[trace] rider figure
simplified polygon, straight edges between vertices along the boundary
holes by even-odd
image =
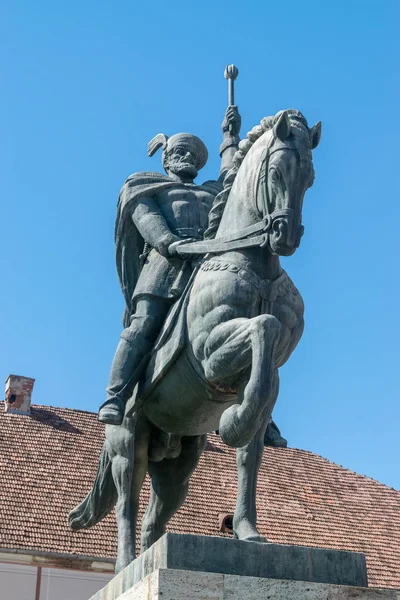
[[[181,295],[190,277],[192,267],[190,259],[183,260],[177,253],[177,245],[201,239],[208,224],[208,214],[215,197],[222,189],[223,178],[232,165],[232,160],[238,146],[241,119],[236,106],[229,106],[222,124],[223,140],[220,150],[221,168],[218,181],[208,181],[201,185],[193,183],[200,169],[206,164],[208,155],[206,147],[200,139],[190,134],[177,134],[169,138],[160,134],[149,143],[149,156],[153,155],[159,147],[163,148],[162,163],[167,176],[156,173],[137,173],[130,176],[123,186],[119,197],[115,232],[117,268],[126,303],[123,331],[113,360],[106,400],[99,409],[99,421],[111,424],[121,424],[124,416],[125,406],[148,360],[150,353],[171,306]]]

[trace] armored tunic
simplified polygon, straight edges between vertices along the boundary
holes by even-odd
[[[217,193],[223,188],[218,181],[210,181],[198,186],[194,184],[186,184],[156,173],[137,173],[128,178],[121,191],[118,204],[116,227],[116,253],[117,269],[126,302],[124,325],[128,326],[130,317],[135,309],[136,298],[141,295],[148,295],[171,300],[176,299],[182,292],[191,274],[191,262],[177,257],[166,257],[161,255],[154,246],[150,251],[141,270],[139,262],[145,243],[155,246],[153,224],[162,221],[166,230],[182,239],[187,238],[201,239],[208,224],[208,214]],[[148,212],[149,218],[145,221],[139,208],[147,202],[151,205]]]

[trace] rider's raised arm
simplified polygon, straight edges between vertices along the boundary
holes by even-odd
[[[149,197],[142,197],[137,203],[133,212],[132,218],[140,234],[149,245],[157,250],[162,256],[169,256],[168,249],[169,245],[181,239],[172,233],[160,211],[159,206],[155,198]]]
[[[220,147],[221,164],[219,177],[219,181],[223,181],[226,174],[233,165],[233,157],[238,148],[240,140],[239,136],[241,124],[241,117],[236,106],[232,105],[227,108],[222,125],[223,141]]]

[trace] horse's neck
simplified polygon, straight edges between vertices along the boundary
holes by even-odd
[[[254,224],[261,219],[261,217],[255,207],[255,203],[250,201],[253,199],[254,193],[249,183],[247,188],[235,186],[236,181],[232,188],[227,201],[216,236],[217,238],[234,232]]]
[[[262,217],[257,207],[256,196],[258,179],[261,166],[261,155],[268,142],[269,136],[255,143],[243,162],[231,189],[221,220],[216,237],[219,237],[230,234],[261,221]],[[245,250],[230,252],[225,255],[228,260],[238,263],[253,270],[264,279],[274,280],[281,274],[282,270],[278,256],[272,255],[267,247],[257,247]]]
[[[248,260],[251,267],[262,279],[267,279],[272,281],[278,278],[282,271],[279,256],[271,254],[267,247],[262,248],[253,248],[245,251],[245,255]]]
[[[254,195],[241,190],[241,198],[231,195],[226,206],[217,234],[216,238],[230,234],[261,221],[261,216],[255,206]],[[274,280],[281,274],[282,270],[278,256],[272,255],[267,247],[257,247],[236,251],[227,252],[223,255],[229,261],[250,269],[254,271],[263,279]],[[232,193],[238,193],[232,187]]]
[[[232,186],[222,217],[220,225],[217,233],[217,237],[231,233],[260,221],[262,217],[257,207],[257,183],[259,179],[260,171],[262,163],[262,155],[265,149],[269,145],[272,133],[269,132],[261,137],[255,142],[242,162]]]

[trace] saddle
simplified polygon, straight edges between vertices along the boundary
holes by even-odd
[[[190,279],[182,295],[171,308],[169,312],[159,335],[150,356],[148,364],[142,376],[126,406],[125,417],[131,417],[142,405],[146,397],[173,365],[185,347],[186,343],[186,314],[193,282],[197,269],[192,274]]]

